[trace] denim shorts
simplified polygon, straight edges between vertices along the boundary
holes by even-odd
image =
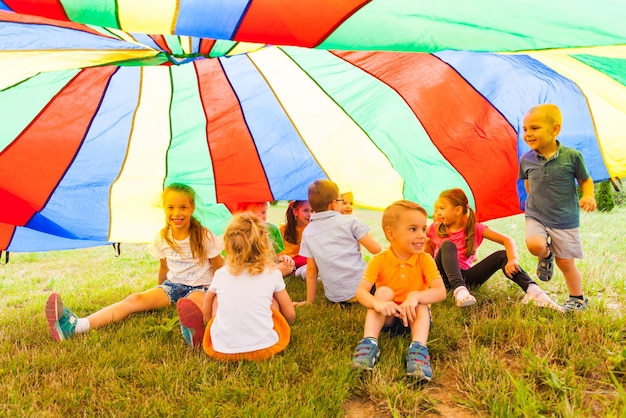
[[[209,285],[203,286],[190,286],[178,283],[174,283],[166,279],[162,284],[157,286],[163,289],[169,298],[172,304],[176,304],[179,299],[187,297],[191,293],[195,291],[201,291],[205,294],[209,288]]]
[[[403,322],[401,318],[395,317],[392,323],[388,325],[384,325],[381,332],[389,333],[390,336],[407,335],[411,335],[411,330],[410,326],[405,327]],[[428,311],[430,319],[430,327],[433,328],[432,315],[429,306]]]

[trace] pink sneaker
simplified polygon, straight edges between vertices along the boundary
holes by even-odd
[[[179,317],[181,332],[185,340],[189,346],[194,347],[201,346],[203,339],[205,329],[202,312],[196,303],[186,297],[177,301],[177,310]]]

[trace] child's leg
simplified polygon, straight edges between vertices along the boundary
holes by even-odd
[[[565,279],[566,284],[568,288],[569,294],[572,296],[583,296],[582,283],[582,276],[575,263],[575,258],[560,258],[556,257],[555,260],[557,265],[561,271]]]
[[[536,273],[538,278],[543,281],[550,281],[553,275],[554,253],[551,249],[548,240],[550,234],[550,230],[539,222],[533,219],[527,218],[526,221],[526,246],[531,254],[538,257],[538,261]]]
[[[447,289],[453,291],[460,286],[467,286],[461,272],[458,261],[458,251],[455,245],[452,241],[444,241],[441,246],[438,252],[435,260],[439,271],[441,274]]]
[[[501,270],[505,275],[508,278],[514,282],[526,292],[528,289],[529,285],[534,284],[534,282],[528,274],[523,270],[509,278],[504,270],[508,260],[505,249],[493,253],[486,257],[464,272],[464,276],[468,287],[477,287],[485,283],[496,271]]]
[[[418,304],[416,311],[416,317],[415,321],[411,325],[411,333],[413,342],[419,342],[426,346],[428,339],[431,319],[430,318],[429,306],[424,304]]]
[[[444,281],[447,290],[451,290],[455,298],[457,307],[467,307],[476,304],[476,299],[467,290],[465,278],[459,266],[458,257],[458,251],[455,245],[452,241],[444,241],[440,248],[435,261]]]
[[[123,300],[108,306],[92,314],[87,317],[91,329],[97,329],[112,323],[118,322],[124,319],[133,313],[147,311],[165,307],[170,305],[170,299],[166,293],[162,288],[156,287],[143,292],[131,294]]]
[[[368,308],[365,321],[364,330],[364,337],[356,347],[353,359],[353,368],[371,370],[377,362],[380,355],[380,350],[378,346],[378,337],[382,328],[386,323],[391,324],[396,317],[388,317],[383,314],[378,313],[374,309]],[[381,287],[376,289],[374,296],[378,299],[384,301],[393,301],[394,295],[393,290],[387,287]]]
[[[432,377],[432,371],[428,349],[426,345],[430,327],[430,315],[428,305],[419,304],[417,307],[417,319],[411,324],[412,340],[406,354],[406,368],[407,376],[415,378],[419,380],[430,381]]]
[[[375,311],[374,309],[368,309],[366,316],[364,330],[364,338],[371,337],[377,339],[383,326],[387,323],[391,324],[395,317],[388,317]],[[381,301],[392,301],[395,295],[392,289],[385,287],[381,287],[376,290],[374,296]]]

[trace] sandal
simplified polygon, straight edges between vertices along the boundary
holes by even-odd
[[[535,306],[542,307],[546,307],[563,313],[565,310],[562,306],[558,304],[549,298],[545,291],[543,291],[533,294],[526,293],[522,299],[521,303],[526,305],[532,302]],[[540,297],[545,294],[545,299]]]
[[[545,258],[541,258],[538,263],[537,269],[536,273],[538,278],[543,281],[546,282],[550,281],[553,275],[554,269],[554,257],[555,259],[554,253],[551,252],[549,256]]]
[[[476,304],[476,300],[474,296],[469,293],[469,291],[463,287],[463,289],[459,290],[455,295],[456,302],[456,306],[462,308],[471,306],[475,304]]]

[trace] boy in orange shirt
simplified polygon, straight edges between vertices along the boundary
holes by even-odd
[[[381,331],[389,331],[400,330],[400,333],[410,333],[412,338],[406,357],[406,374],[419,380],[431,381],[432,375],[429,354],[426,344],[430,328],[430,317],[429,304],[442,301],[447,297],[444,283],[433,259],[424,249],[427,240],[426,231],[427,213],[425,209],[416,203],[401,199],[385,209],[382,219],[382,226],[390,247],[372,258],[368,265],[356,294],[358,301],[368,309],[365,321],[364,336],[356,348],[353,361],[354,368],[371,370],[380,356],[380,352],[377,339]],[[369,292],[375,284],[377,289],[373,295]]]

